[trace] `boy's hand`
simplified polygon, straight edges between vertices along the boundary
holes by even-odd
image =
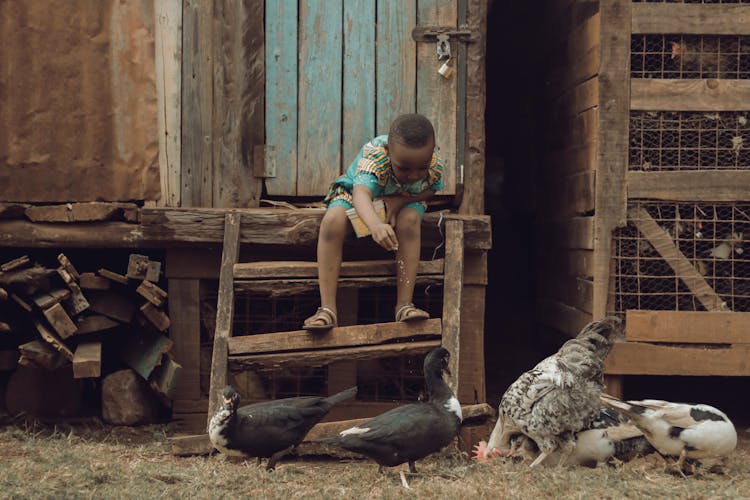
[[[386,223],[381,223],[372,230],[372,237],[374,241],[387,250],[390,251],[398,250],[398,241],[394,230],[392,226]]]

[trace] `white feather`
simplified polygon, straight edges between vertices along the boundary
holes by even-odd
[[[449,411],[455,414],[461,422],[463,420],[461,407],[459,402],[457,398],[453,395],[443,406]]]
[[[350,428],[340,432],[340,436],[355,435],[361,435],[366,433],[370,431],[372,429],[368,428],[364,427],[365,428],[355,426],[355,427]]]

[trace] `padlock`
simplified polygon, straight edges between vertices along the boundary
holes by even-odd
[[[438,72],[443,78],[447,79],[451,78],[454,69],[450,64],[451,59],[450,58],[444,62],[440,67],[438,70]]]

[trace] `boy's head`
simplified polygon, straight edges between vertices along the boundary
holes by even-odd
[[[405,114],[397,117],[392,123],[390,128],[387,149],[396,178],[401,182],[410,184],[423,179],[426,175],[431,162],[435,143],[435,139],[433,126],[427,118],[419,114]]]

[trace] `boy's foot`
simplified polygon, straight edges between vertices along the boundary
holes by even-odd
[[[319,307],[314,314],[305,320],[302,328],[309,331],[324,331],[329,330],[336,326],[337,326],[337,319],[334,311],[326,307]]]
[[[419,320],[424,320],[429,319],[430,316],[429,313],[419,308],[415,307],[413,303],[408,303],[397,310],[395,317],[397,322],[407,322]]]

